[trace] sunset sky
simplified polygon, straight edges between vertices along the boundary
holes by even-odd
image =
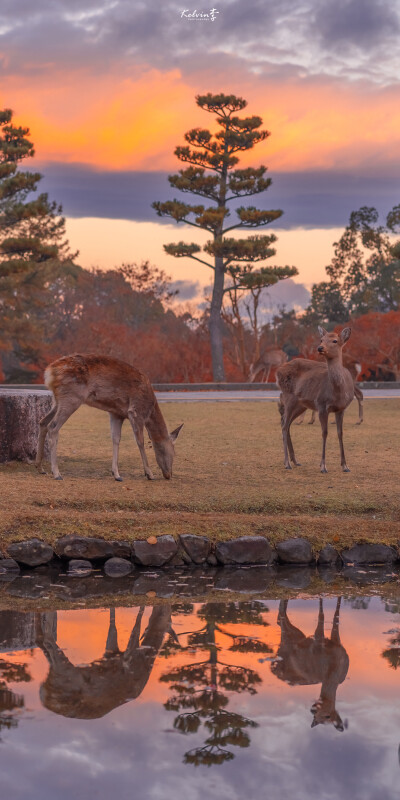
[[[187,130],[196,126],[216,128],[213,117],[195,106],[195,94],[210,92],[236,93],[248,100],[247,114],[259,114],[272,136],[242,157],[241,166],[267,164],[274,183],[269,191],[255,199],[260,208],[282,208],[285,213],[276,229],[278,234],[276,263],[299,266],[297,282],[309,286],[322,278],[335,242],[351,211],[363,205],[375,205],[384,214],[400,200],[400,105],[399,60],[400,5],[394,0],[269,0],[225,0],[215,5],[215,20],[182,17],[182,11],[209,13],[210,6],[165,0],[154,4],[132,0],[36,0],[3,0],[0,12],[1,105],[14,109],[16,122],[29,125],[36,150],[35,164],[45,176],[40,187],[64,206],[70,243],[81,251],[80,264],[107,267],[148,257],[182,283],[183,293],[189,298],[211,280],[206,268],[163,255],[162,243],[196,238],[190,228],[161,224],[149,204],[180,195],[171,191],[166,176],[182,167],[172,152]]]

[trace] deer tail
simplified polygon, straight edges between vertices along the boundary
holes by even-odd
[[[49,390],[54,391],[53,389],[54,383],[54,375],[52,370],[52,366],[50,365],[45,369],[44,376],[44,381],[46,386]]]

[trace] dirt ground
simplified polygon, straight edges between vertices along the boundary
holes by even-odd
[[[353,402],[345,417],[344,443],[350,474],[341,473],[336,427],[329,425],[327,456],[328,474],[320,474],[321,435],[319,423],[291,427],[296,455],[303,465],[288,472],[284,469],[279,415],[275,403],[168,403],[161,407],[170,430],[183,421],[184,426],[177,442],[173,480],[165,481],[156,465],[154,470],[157,480],[149,482],[144,478],[139,453],[128,423],[124,424],[120,455],[120,471],[125,481],[118,483],[111,477],[111,445],[107,414],[82,406],[61,430],[58,451],[63,481],[54,481],[50,475],[38,475],[33,466],[14,462],[0,467],[0,541],[3,546],[9,541],[35,536],[52,541],[64,534],[98,535],[108,538],[143,538],[151,534],[204,533],[214,540],[247,534],[264,533],[273,542],[291,536],[305,536],[317,548],[329,541],[343,547],[359,540],[396,543],[400,537],[400,473],[399,456],[400,400],[372,400],[365,401],[365,422],[357,427],[357,404]],[[154,464],[154,453],[149,449],[149,461]]]

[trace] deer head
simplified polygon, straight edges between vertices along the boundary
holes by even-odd
[[[310,710],[313,715],[313,719],[310,727],[313,728],[320,724],[332,724],[336,730],[343,732],[347,724],[343,722],[339,714],[336,710],[334,706],[332,708],[332,703],[320,699],[320,700],[313,704]]]
[[[351,333],[351,328],[349,327],[344,328],[339,334],[332,332],[328,332],[322,327],[318,326],[318,331],[321,337],[321,342],[317,349],[319,353],[323,355],[328,360],[337,358],[343,347],[350,337]]]
[[[183,423],[167,436],[167,438],[159,441],[153,440],[153,445],[155,456],[157,463],[160,468],[165,479],[168,480],[172,477],[172,468],[175,452],[174,444],[183,426]]]

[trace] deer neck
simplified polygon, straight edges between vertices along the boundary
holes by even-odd
[[[335,389],[339,389],[343,387],[343,380],[344,376],[343,371],[344,370],[341,353],[337,357],[327,360],[328,376],[329,380],[331,384]]]
[[[168,430],[159,406],[157,400],[155,399],[154,405],[151,413],[145,424],[146,424],[146,428],[152,441],[157,443],[168,439]]]

